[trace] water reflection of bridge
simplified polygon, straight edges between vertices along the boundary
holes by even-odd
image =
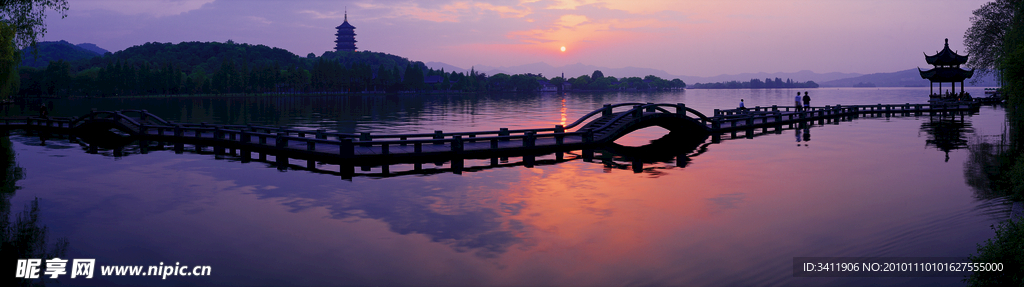
[[[570,125],[551,128],[478,132],[385,135],[329,133],[322,130],[301,130],[272,127],[171,123],[144,111],[95,112],[80,118],[39,118],[3,119],[3,126],[9,129],[21,128],[44,136],[53,133],[67,133],[70,139],[81,138],[87,151],[97,153],[101,149],[109,150],[112,157],[158,150],[173,150],[178,153],[191,152],[244,162],[267,162],[280,169],[294,168],[339,175],[345,178],[360,175],[383,177],[412,174],[460,173],[512,166],[530,167],[580,159],[590,162],[598,161],[608,167],[643,172],[645,163],[663,162],[685,167],[690,158],[706,151],[709,145],[732,139],[747,139],[794,129],[808,137],[810,126],[834,124],[863,117],[889,117],[962,114],[974,110],[969,106],[908,105],[826,106],[797,111],[792,107],[755,108],[746,110],[715,110],[714,117],[708,117],[681,104],[647,104],[629,103],[605,106],[586,115]],[[632,131],[651,126],[661,126],[671,131],[668,135],[643,147],[626,147],[614,144],[614,140]],[[704,143],[710,132],[711,143]],[[509,157],[522,159],[510,163]],[[566,131],[578,126],[577,131]]]

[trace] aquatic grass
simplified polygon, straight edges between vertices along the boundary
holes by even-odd
[[[991,228],[995,230],[996,236],[987,240],[982,244],[978,244],[978,254],[969,256],[970,261],[976,263],[1003,263],[1003,272],[975,272],[969,277],[964,279],[968,286],[1024,286],[1024,238],[1024,219],[1019,218],[1014,220],[1007,220]]]

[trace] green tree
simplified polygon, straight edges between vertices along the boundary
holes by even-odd
[[[0,22],[0,99],[8,99],[11,95],[15,94],[19,91],[20,79],[18,71],[18,66],[20,63],[20,53],[14,43],[16,37],[15,28],[5,22]]]
[[[1019,4],[1020,0],[997,0],[985,4],[978,9],[974,10],[971,18],[972,26],[965,32],[964,43],[967,53],[971,55],[966,66],[979,69],[976,80],[998,68],[999,60],[1008,52],[1005,48],[1004,41],[1015,15],[1015,6]]]
[[[589,87],[590,82],[592,81],[590,76],[586,75],[583,75],[573,79],[570,79],[570,83],[572,84],[574,89],[588,89]]]
[[[596,70],[592,73],[591,78],[591,79],[596,81],[597,80],[604,77],[603,73],[599,70]]]
[[[67,15],[68,5],[67,0],[0,0],[0,22],[4,22],[15,28],[14,46],[21,48],[35,45],[36,39],[45,35],[46,31],[45,19],[47,10],[52,10],[58,13],[64,19]]]

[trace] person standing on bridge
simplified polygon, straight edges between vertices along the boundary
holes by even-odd
[[[800,92],[798,92],[795,98],[795,110],[799,112],[800,111],[802,110]]]
[[[808,107],[811,105],[809,104],[811,99],[809,96],[809,92],[806,92],[805,90],[804,94],[803,99],[802,97],[804,107]],[[799,95],[799,92],[798,93]]]

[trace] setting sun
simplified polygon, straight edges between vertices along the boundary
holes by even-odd
[[[563,52],[567,51],[566,50],[565,46],[563,46],[559,49]]]

